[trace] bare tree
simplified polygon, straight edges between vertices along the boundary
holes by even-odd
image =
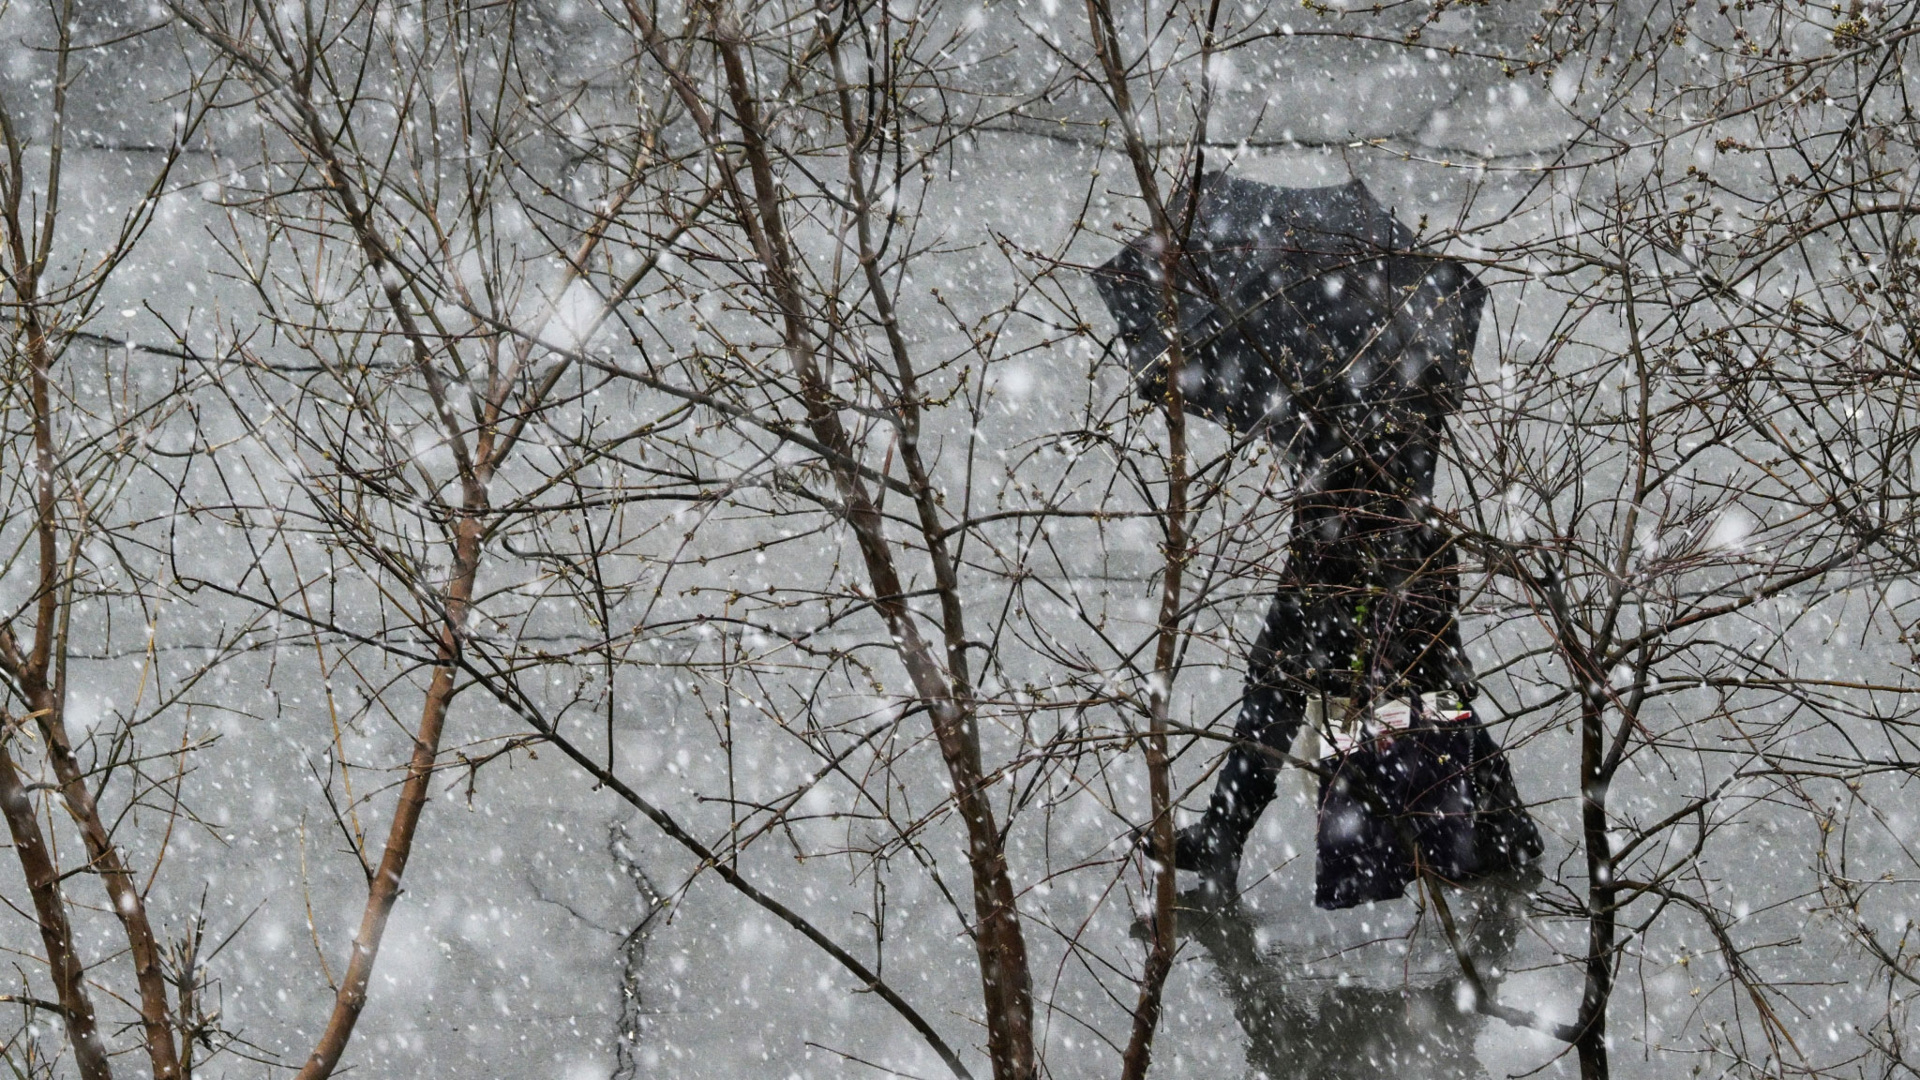
[[[10,621],[0,636],[9,707],[0,785],[36,944],[18,1005],[62,1016],[74,1072],[106,1077],[134,1031],[155,1075],[186,1076],[229,1048],[320,1078],[350,1062],[391,916],[424,886],[407,877],[422,839],[463,829],[427,806],[545,753],[647,820],[688,873],[646,870],[649,933],[697,933],[670,920],[702,881],[794,934],[955,1076],[1037,1077],[1070,1038],[1137,1078],[1178,1038],[1163,1006],[1188,940],[1216,955],[1256,939],[1225,923],[1186,932],[1172,874],[1138,876],[1137,834],[1169,865],[1179,806],[1208,780],[1300,479],[1260,436],[1190,419],[1175,376],[1159,398],[1141,396],[1085,274],[1143,231],[1163,260],[1163,323],[1178,325],[1173,264],[1193,241],[1196,182],[1211,170],[1326,169],[1373,183],[1431,252],[1471,262],[1495,299],[1433,517],[1470,554],[1468,611],[1487,701],[1542,819],[1561,826],[1532,894],[1540,979],[1578,1002],[1565,1012],[1516,995],[1454,914],[1473,894],[1427,880],[1415,932],[1444,939],[1470,1004],[1492,1019],[1545,1032],[1596,1079],[1630,1038],[1740,1076],[1910,1070],[1911,906],[1912,628],[1911,189],[1917,166],[1905,68],[1914,6],[1607,4],[1535,12],[1497,5],[1127,6],[970,11],[901,3],[505,4],[179,0],[165,21],[212,70],[156,94],[184,110],[141,198],[76,242],[61,163],[72,62],[98,48],[49,8],[50,94],[28,111],[6,102],[4,188]],[[270,686],[300,695],[316,802],[360,903],[350,943],[315,938],[314,983],[289,999],[326,1016],[297,1062],[251,1050],[220,1023],[208,963],[228,934],[179,901],[211,868],[167,859],[172,831],[190,829],[198,713],[249,706],[216,678],[271,656]],[[151,297],[178,340],[144,347],[98,323],[204,115],[218,119],[205,170],[225,279],[217,318]],[[1256,89],[1365,63],[1435,92],[1404,130]],[[1847,1037],[1797,966],[1855,955],[1882,998],[1849,1004]],[[70,659],[136,690],[109,723],[73,723]],[[166,605],[195,613],[188,665],[159,662]],[[179,927],[171,941],[148,910],[164,862]],[[90,952],[95,924],[114,930],[126,954]],[[107,903],[80,898],[73,876],[98,876]],[[965,1016],[942,985],[967,966]],[[27,1038],[13,1060],[40,1069],[46,1049]],[[705,727],[669,731],[675,701]],[[699,760],[653,756],[676,739]]]
[[[69,95],[100,49],[74,40],[80,24],[73,4],[50,4],[46,11],[47,92],[30,107],[0,99],[0,300],[6,315],[6,392],[0,403],[8,476],[0,534],[6,537],[9,608],[0,628],[0,672],[7,700],[0,758],[0,796],[38,931],[51,999],[36,996],[31,975],[11,1002],[56,1014],[65,1023],[74,1071],[89,1079],[110,1076],[111,1030],[132,1026],[154,1076],[173,1078],[191,1071],[195,1047],[225,1041],[206,1000],[202,925],[169,942],[157,928],[148,900],[174,831],[196,827],[180,796],[189,758],[206,734],[174,726],[209,665],[162,673],[157,662],[165,571],[150,555],[159,537],[153,511],[179,483],[173,462],[155,462],[144,453],[188,406],[189,373],[142,371],[129,351],[102,349],[86,328],[100,316],[104,296],[152,225],[174,168],[205,113],[184,111],[130,203],[92,208],[82,224],[70,220],[66,150],[81,130],[69,113]],[[116,707],[71,679],[101,661],[133,692]],[[81,936],[110,917],[123,948],[96,959]],[[142,812],[159,817],[158,835],[128,836]],[[90,898],[74,877],[96,879],[102,896]]]

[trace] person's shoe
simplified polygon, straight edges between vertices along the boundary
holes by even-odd
[[[1237,893],[1237,878],[1245,837],[1241,831],[1220,822],[1210,814],[1200,821],[1177,832],[1175,838],[1175,869],[1194,871],[1199,877],[1199,893],[1219,901],[1231,900]]]

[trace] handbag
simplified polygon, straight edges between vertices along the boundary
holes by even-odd
[[[1452,705],[1439,694],[1364,710],[1329,702],[1328,742],[1318,799],[1315,906],[1328,910],[1398,897],[1422,870],[1448,882],[1460,883],[1530,865],[1545,850],[1538,830],[1518,796],[1505,755],[1472,709]]]

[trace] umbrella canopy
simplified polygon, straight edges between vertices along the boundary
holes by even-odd
[[[1325,458],[1364,441],[1369,431],[1438,426],[1457,405],[1469,368],[1486,289],[1459,262],[1413,252],[1414,235],[1359,183],[1293,190],[1213,173],[1202,178],[1173,282],[1184,361],[1180,381],[1187,409],[1241,432],[1256,431],[1299,456]],[[1142,392],[1163,393],[1170,355],[1161,283],[1162,266],[1154,236],[1142,233],[1093,273],[1097,287],[1116,321]],[[1183,191],[1171,204],[1177,214],[1190,201]]]

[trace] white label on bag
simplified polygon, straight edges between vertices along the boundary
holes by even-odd
[[[1410,726],[1412,718],[1411,706],[1403,699],[1395,699],[1374,707],[1372,711],[1372,719],[1375,726],[1384,731],[1404,730]]]
[[[1391,737],[1394,732],[1407,730],[1411,725],[1414,710],[1406,699],[1392,699],[1368,709],[1354,709],[1349,698],[1330,698],[1314,695],[1308,700],[1307,717],[1321,735],[1318,757],[1325,759],[1350,752],[1365,740]],[[1471,711],[1456,705],[1449,694],[1427,693],[1421,695],[1422,713],[1442,721],[1460,722],[1472,719]],[[1448,698],[1444,706],[1441,702],[1442,697]]]
[[[1458,703],[1451,693],[1430,692],[1420,695],[1424,712],[1440,720],[1457,722],[1470,720],[1473,714],[1470,709]]]

